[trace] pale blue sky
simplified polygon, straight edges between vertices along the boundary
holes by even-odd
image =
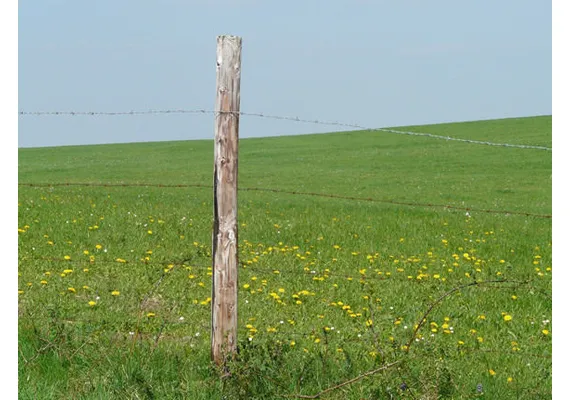
[[[110,1],[46,0],[19,2],[19,77],[18,108],[22,111],[121,111],[155,109],[212,109],[214,105],[216,35],[233,34],[243,37],[241,100],[241,111],[340,121],[372,127],[399,126],[509,117],[552,114],[552,84],[551,3],[545,0],[409,1],[354,0],[304,1],[205,0],[197,1]],[[19,116],[19,147],[213,138],[213,115],[162,115],[158,116]],[[335,127],[321,126],[243,116],[240,122],[240,138],[335,131]]]

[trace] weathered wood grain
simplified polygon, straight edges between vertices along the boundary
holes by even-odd
[[[212,359],[218,365],[223,363],[226,358],[235,355],[237,348],[237,336],[238,244],[237,200],[238,154],[241,67],[241,38],[234,36],[217,36],[217,85],[214,154],[214,195],[213,256],[212,319],[211,347]]]

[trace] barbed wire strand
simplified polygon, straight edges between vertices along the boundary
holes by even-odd
[[[236,111],[219,111],[203,109],[187,109],[154,110],[138,110],[115,112],[87,111],[20,111],[18,115],[25,116],[100,116],[121,116],[136,115],[171,114],[210,114],[214,115],[227,114],[235,114],[243,116],[272,119],[331,126],[337,126],[345,128],[351,128],[370,131],[377,131],[402,135],[429,137],[429,138],[492,146],[551,151],[553,149],[545,146],[531,145],[525,145],[506,143],[500,143],[494,142],[460,138],[435,134],[400,130],[389,128],[371,128],[359,124],[303,118],[287,116],[271,115],[271,114]]]
[[[414,207],[441,208],[460,211],[488,213],[492,214],[515,215],[542,218],[552,218],[551,214],[540,214],[521,211],[487,209],[440,204],[428,203],[420,203],[403,201],[379,199],[368,197],[357,197],[323,193],[291,191],[278,189],[249,187],[238,187],[238,191],[256,191],[263,192],[280,193],[292,195],[298,195],[330,198],[353,201],[362,201]],[[212,186],[203,184],[162,184],[140,183],[92,183],[70,182],[68,183],[18,183],[19,186],[34,187],[57,187],[66,186],[71,187],[75,186],[92,187],[145,187],[168,188],[212,188]]]
[[[159,265],[164,266],[182,266],[191,268],[204,269],[212,268],[211,265],[196,265],[186,262],[189,260],[137,260],[131,261],[119,258],[112,260],[108,259],[104,260],[93,260],[85,259],[83,260],[41,256],[37,257],[27,257],[23,256],[19,261],[43,261],[55,263],[60,263],[84,265],[90,265],[133,264]]]

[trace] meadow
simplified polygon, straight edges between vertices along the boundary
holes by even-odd
[[[552,397],[552,163],[551,151],[488,146],[371,131],[359,131],[239,140],[239,353],[224,371],[210,363],[213,140],[19,149],[18,234],[18,305],[19,397],[23,399],[246,399],[313,398],[340,399],[544,399]],[[551,116],[544,116],[411,127],[403,129],[462,138],[552,147]],[[306,192],[343,196],[347,199],[289,193]],[[55,183],[91,184],[62,186]]]

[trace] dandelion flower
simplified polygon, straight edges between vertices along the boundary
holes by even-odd
[[[95,301],[90,301],[88,302],[89,306],[93,307],[94,306],[97,304]]]
[[[111,295],[115,296],[119,296],[120,294],[121,293],[117,290],[115,290],[111,292]]]
[[[510,321],[512,320],[512,316],[508,314],[507,314],[503,316],[504,321]]]

